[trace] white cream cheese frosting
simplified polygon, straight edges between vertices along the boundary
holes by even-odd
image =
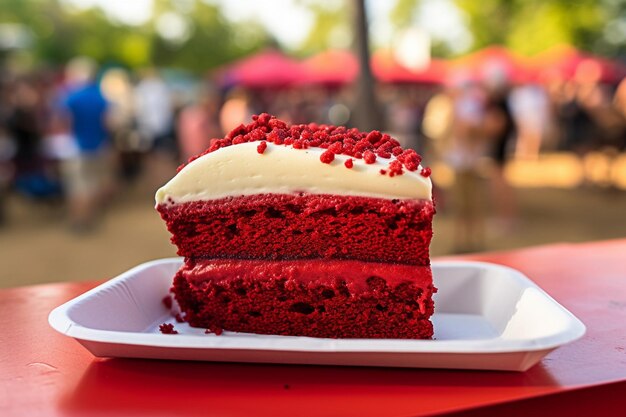
[[[380,169],[389,170],[389,164],[394,158],[389,159],[378,157],[374,164],[366,164],[364,160],[338,154],[330,164],[322,163],[319,156],[326,150],[321,148],[295,149],[290,146],[278,145],[268,142],[264,153],[260,154],[257,149],[260,142],[248,142],[218,149],[191,162],[166,184],[158,190],[155,197],[157,205],[167,202],[182,203],[193,201],[206,201],[232,196],[239,196],[270,193],[283,194],[302,192],[312,194],[326,194],[373,197],[378,198],[419,199],[431,200],[432,186],[430,178],[420,175],[421,166],[415,171],[404,170],[403,174],[392,177],[380,173]],[[353,166],[350,170],[344,164],[347,159],[353,159]]]

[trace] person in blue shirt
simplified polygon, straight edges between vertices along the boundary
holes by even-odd
[[[70,133],[74,143],[73,152],[61,164],[62,174],[67,201],[70,225],[74,231],[85,231],[92,227],[100,205],[111,189],[112,168],[107,123],[107,114],[108,104],[95,79],[96,67],[92,61],[86,58],[78,58],[68,63],[67,69],[67,94],[64,102]]]
[[[71,117],[71,129],[76,143],[80,152],[84,154],[100,153],[107,144],[108,140],[108,132],[106,128],[106,120],[107,102],[101,92],[99,85],[94,82],[91,82],[70,93],[66,101],[66,106]]]

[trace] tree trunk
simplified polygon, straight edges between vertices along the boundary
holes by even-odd
[[[353,21],[355,37],[355,47],[360,69],[356,85],[355,101],[353,105],[353,112],[352,123],[361,130],[366,131],[377,129],[384,129],[381,112],[376,96],[375,87],[375,82],[370,65],[368,26],[366,10],[364,0],[351,0],[353,3]]]

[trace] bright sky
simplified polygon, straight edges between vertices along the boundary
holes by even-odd
[[[455,52],[461,52],[471,46],[471,35],[465,22],[465,16],[454,4],[452,0],[423,0],[412,18],[414,25],[425,31],[432,37],[444,42]],[[371,25],[371,31],[374,42],[381,45],[390,44],[394,33],[392,24],[389,19],[389,14],[395,3],[391,1],[381,0],[367,0]]]
[[[65,0],[61,0],[65,3],[81,8],[89,8],[95,6],[100,6],[111,19],[130,25],[139,25],[146,22],[152,16],[153,8],[153,0]]]
[[[313,23],[311,15],[303,8],[299,6],[292,0],[284,0],[254,1],[254,3],[249,0],[214,0],[210,2],[220,4],[225,17],[232,21],[244,21],[257,20],[280,42],[290,47],[296,47],[303,42]],[[251,7],[251,3],[256,5],[259,7]]]
[[[244,21],[257,20],[280,42],[290,48],[296,48],[306,37],[313,23],[312,17],[305,8],[299,5],[297,0],[202,0],[221,6],[225,16],[231,21]],[[413,19],[414,23],[434,37],[446,43],[456,52],[461,52],[471,46],[471,36],[467,28],[462,12],[453,4],[452,0],[423,0]],[[138,25],[146,22],[153,14],[153,0],[62,0],[75,7],[83,8],[95,6],[101,7],[110,18],[125,24]],[[386,0],[366,0],[369,11],[372,39],[375,44],[388,45],[393,34],[393,28],[388,16],[394,2]],[[194,1],[179,1],[175,3],[183,9]],[[332,0],[319,0],[329,5],[338,4]],[[176,18],[168,15],[168,21],[175,23]]]

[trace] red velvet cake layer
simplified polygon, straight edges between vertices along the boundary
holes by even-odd
[[[186,261],[174,279],[175,296],[189,324],[196,327],[204,327],[215,332],[226,330],[251,333],[341,338],[431,338],[433,331],[429,318],[433,313],[432,295],[434,291],[430,267],[347,261],[306,260],[300,261],[217,260]]]
[[[264,194],[176,204],[161,204],[157,208],[173,236],[172,241],[178,248],[178,254],[190,258],[287,259],[351,259],[372,262],[381,261],[417,265],[429,265],[429,246],[432,235],[432,218],[435,211],[431,201],[395,200],[353,196],[299,194]]]

